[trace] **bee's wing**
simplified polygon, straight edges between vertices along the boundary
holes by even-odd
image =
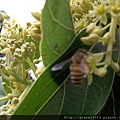
[[[89,73],[89,67],[87,63],[86,62],[82,62],[79,67],[79,69],[82,73],[87,74]]]
[[[59,63],[54,65],[51,70],[53,71],[57,71],[60,70],[65,69],[72,63],[72,59],[71,58],[67,60],[65,60]]]

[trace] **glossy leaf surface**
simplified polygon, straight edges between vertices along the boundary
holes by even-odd
[[[69,75],[69,71],[67,68],[66,70],[61,72],[57,74],[52,73],[51,70],[52,67],[54,63],[52,64],[46,68],[46,70],[42,73],[41,74],[37,81],[32,85],[28,95],[27,95],[18,108],[15,112],[14,115],[19,115],[17,114],[24,115],[28,114],[32,115],[37,114],[46,104],[55,94],[63,85],[66,81]],[[85,29],[83,31],[82,30],[78,36],[77,36],[69,47],[67,51],[61,56],[61,60],[63,60],[67,57],[71,57],[72,54],[80,47],[86,48],[85,47],[85,45],[80,42],[80,37],[85,36],[86,36]],[[91,46],[86,46],[87,49],[91,48],[89,47]],[[30,110],[29,107],[29,106],[31,106]],[[32,107],[31,105],[32,103]],[[26,117],[28,117],[27,115]],[[58,60],[59,62],[59,59]]]
[[[70,1],[64,0],[47,0],[44,8],[42,14],[42,41],[40,46],[40,50],[42,55],[44,65],[46,66],[50,64],[60,56],[66,49],[69,46],[73,39],[75,35],[74,33],[73,26],[70,9],[69,2]]]
[[[87,80],[84,80],[83,84],[79,87],[76,87],[72,84],[70,79],[69,76],[64,84],[54,96],[39,113],[41,115],[48,115],[48,114],[52,115],[56,114],[63,115],[96,115],[102,108],[107,100],[108,97],[112,88],[113,83],[114,79],[114,72],[109,66],[106,76],[101,78],[97,76],[94,75],[93,82],[89,87],[87,84]],[[113,57],[114,61],[116,61],[118,60],[119,48],[119,36],[117,30],[116,32],[116,42],[114,46],[114,48],[117,48],[117,51],[113,52]],[[102,47],[101,44],[97,44],[93,49],[92,51],[95,52],[99,52],[105,49],[105,47]]]

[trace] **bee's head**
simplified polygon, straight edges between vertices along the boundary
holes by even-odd
[[[78,49],[74,55],[72,57],[72,61],[75,63],[80,64],[81,62],[81,60],[86,60],[87,56],[88,56],[88,52],[84,49],[80,49],[82,48]]]

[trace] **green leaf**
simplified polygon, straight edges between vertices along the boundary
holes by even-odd
[[[87,80],[85,79],[83,83],[80,87],[76,87],[71,84],[71,80],[69,78],[69,73],[68,69],[65,70],[61,72],[54,76],[51,76],[51,68],[53,64],[47,67],[47,68],[41,75],[32,87],[25,99],[22,102],[18,108],[15,112],[14,115],[24,115],[26,114],[33,115],[37,114],[42,115],[59,115],[57,114],[64,115],[94,115],[98,113],[104,105],[109,95],[113,82],[114,72],[109,66],[107,75],[101,79],[100,77],[94,76],[94,79],[92,85],[88,86],[87,85]],[[79,36],[77,36],[69,48],[60,58],[61,60],[65,59],[62,56],[69,56],[69,53],[71,53],[71,47],[73,51],[79,47],[85,48],[86,46],[79,41],[79,37],[86,35],[84,30],[80,32]],[[94,51],[100,51],[103,49],[99,43],[98,45],[94,47]],[[119,44],[119,37],[117,33],[116,35],[116,39],[117,41],[115,45],[114,44],[115,48],[118,48]],[[117,62],[118,56],[119,50],[113,53],[114,60],[116,60]],[[27,118],[30,116],[23,116]],[[88,47],[87,49],[91,48],[87,46]],[[75,46],[79,44],[79,46]],[[58,81],[61,80],[62,78],[62,81]],[[11,117],[14,118],[14,116]]]
[[[33,115],[38,113],[45,105],[55,94],[60,88],[64,83],[66,81],[69,74],[69,73],[68,69],[59,73],[60,74],[55,75],[51,73],[51,68],[53,65],[52,63],[51,65],[47,67],[45,71],[41,74],[37,81],[32,85],[28,95],[25,98],[19,106],[15,112],[14,115]],[[86,32],[85,34],[86,29],[85,29],[79,33],[73,41],[65,53],[61,56],[61,60],[66,59],[63,57],[70,57],[72,55],[72,51],[73,53],[80,47],[81,47],[85,48],[87,46],[83,44],[82,44],[79,37],[86,36]],[[30,117],[28,116],[24,116],[25,118]],[[89,46],[87,49],[88,49],[91,47]],[[11,117],[14,118],[14,116]],[[28,107],[31,106],[30,108]],[[65,71],[65,75],[64,73]]]
[[[96,115],[102,108],[107,100],[107,99],[112,88],[113,83],[114,79],[114,72],[109,66],[106,76],[101,78],[97,76],[94,75],[93,82],[90,86],[87,86],[87,80],[85,79],[83,83],[80,87],[73,87],[75,86],[71,84],[71,80],[68,78],[66,81],[66,82],[52,98],[43,108],[38,114],[41,115],[80,115]],[[117,49],[117,51],[113,52],[113,57],[114,61],[116,61],[118,60],[119,50],[120,42],[119,44],[119,39],[118,30],[116,33],[116,42],[114,46],[115,49]],[[101,44],[97,44],[93,49],[92,51],[97,52],[99,52],[105,49],[105,47],[102,47]],[[63,78],[58,78],[61,79]]]
[[[46,66],[50,64],[60,56],[66,49],[70,44],[75,36],[73,26],[70,9],[69,2],[70,1],[64,0],[47,0],[43,10],[42,13],[42,41],[40,46],[40,50],[41,52],[44,65]]]
[[[105,105],[102,110],[97,114],[101,116],[104,115],[115,115],[113,116],[118,115],[120,114],[120,96],[118,91],[120,91],[120,76],[115,75],[114,82],[111,92],[106,103],[105,104]]]

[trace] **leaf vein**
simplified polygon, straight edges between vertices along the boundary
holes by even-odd
[[[85,103],[87,96],[88,85],[87,84],[86,91],[84,97],[83,103],[82,106],[83,106],[81,111],[80,115],[82,115],[82,113],[84,110]]]
[[[63,96],[60,109],[58,114],[59,116],[62,110],[65,98],[66,90],[65,92],[66,88],[66,84],[64,84],[64,87]]]
[[[48,41],[48,38],[46,38],[47,44],[50,49],[57,55],[59,56],[61,55],[57,53],[50,45]]]
[[[48,8],[50,12],[50,14],[54,22],[55,22],[64,28],[71,31],[75,31],[73,29],[69,28],[56,19],[54,16],[50,6],[50,4],[49,2]]]

